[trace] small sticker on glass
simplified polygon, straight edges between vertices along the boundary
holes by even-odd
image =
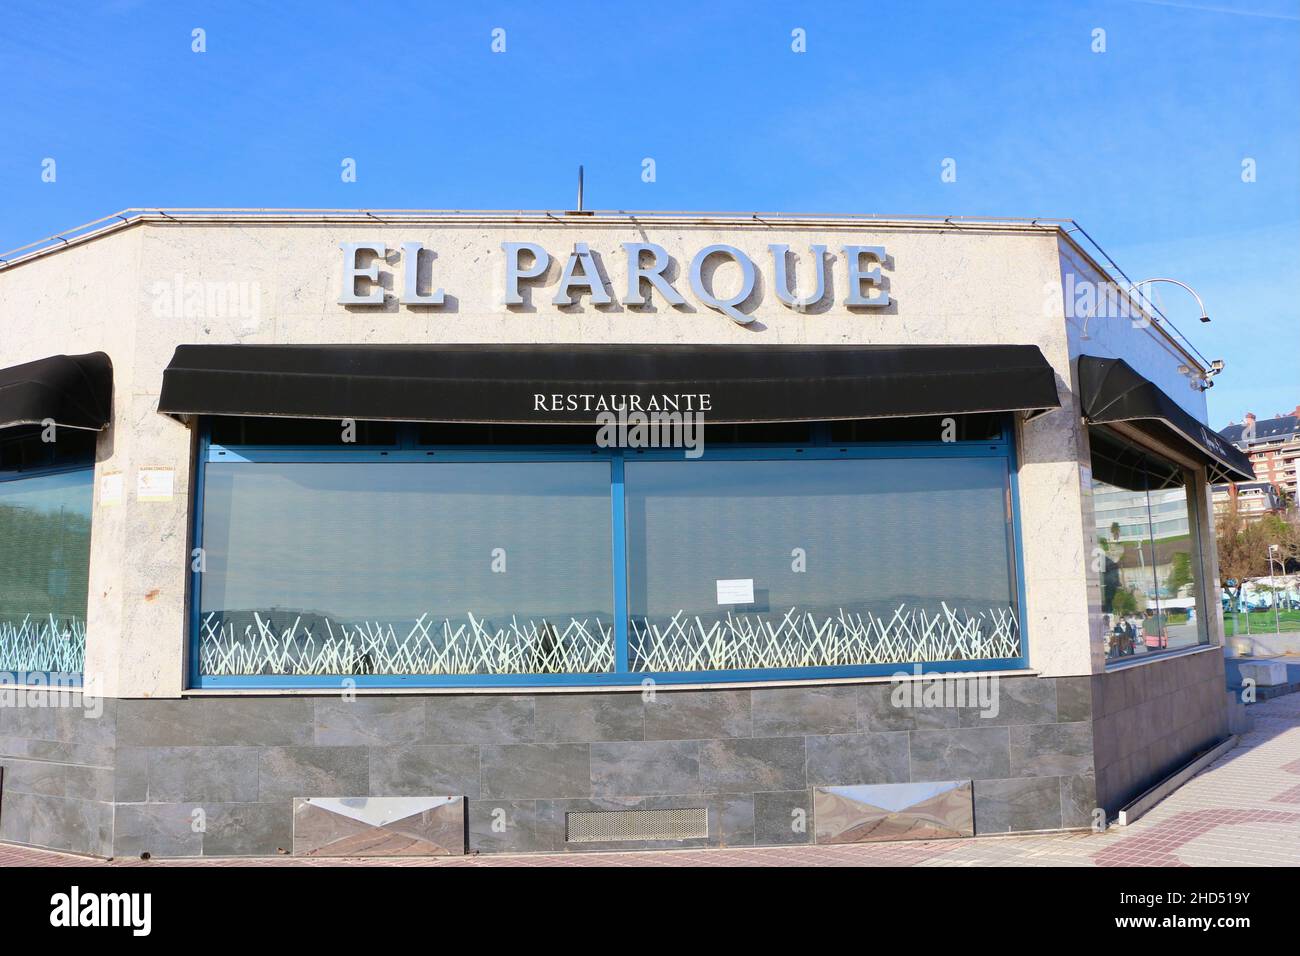
[[[716,584],[717,604],[754,604],[754,586],[753,579],[717,579]]]

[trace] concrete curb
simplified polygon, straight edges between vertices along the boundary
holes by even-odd
[[[1225,739],[1137,797],[1118,812],[1117,826],[1126,826],[1137,821],[1151,809],[1190,779],[1236,746],[1239,739],[1235,734]]]

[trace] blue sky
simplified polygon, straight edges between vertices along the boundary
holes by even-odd
[[[418,3],[117,2],[9,5],[0,35],[0,248],[8,249],[127,206],[565,208],[573,203],[575,166],[586,164],[588,205],[597,208],[812,211],[1074,217],[1136,278],[1171,274],[1199,289],[1215,322],[1200,326],[1194,303],[1165,286],[1165,309],[1203,353],[1229,363],[1209,395],[1212,423],[1292,409],[1300,394],[1300,0],[1040,2],[782,3]],[[357,160],[357,183],[340,181],[341,158]],[[190,51],[194,27],[207,30],[207,53]],[[957,182],[940,182],[940,163],[957,159]],[[491,53],[491,30],[506,29],[506,53]],[[642,158],[656,160],[657,182],[641,182]],[[807,53],[790,51],[794,28],[806,30]],[[40,180],[45,157],[57,160],[57,182]],[[1096,28],[1106,30],[1106,53],[1091,52]],[[1256,182],[1241,182],[1245,157],[1256,162]]]

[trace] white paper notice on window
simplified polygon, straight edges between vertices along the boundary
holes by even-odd
[[[158,467],[142,467],[138,470],[137,479],[137,500],[142,501],[169,501],[173,498],[174,474],[173,469]]]
[[[753,579],[717,579],[716,583],[717,603],[721,605],[726,604],[754,604],[754,588]]]

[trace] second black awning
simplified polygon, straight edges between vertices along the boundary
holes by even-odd
[[[574,424],[593,422],[598,411],[631,405],[633,410],[701,410],[700,396],[708,395],[705,419],[716,424],[871,418],[1004,411],[1041,412],[1059,406],[1055,374],[1036,345],[843,346],[625,345],[546,344],[542,345],[179,345],[165,373],[159,411],[179,415],[200,414],[479,423]]]
[[[1170,440],[1207,465],[1209,481],[1214,482],[1254,481],[1255,477],[1249,457],[1178,405],[1171,397],[1121,359],[1083,355],[1078,360],[1078,390],[1083,415],[1090,422],[1097,424],[1127,422],[1159,431],[1158,437]]]
[[[55,355],[22,364],[0,369],[0,428],[53,422],[62,427],[102,431],[111,421],[112,366],[108,356],[103,351],[81,355]]]

